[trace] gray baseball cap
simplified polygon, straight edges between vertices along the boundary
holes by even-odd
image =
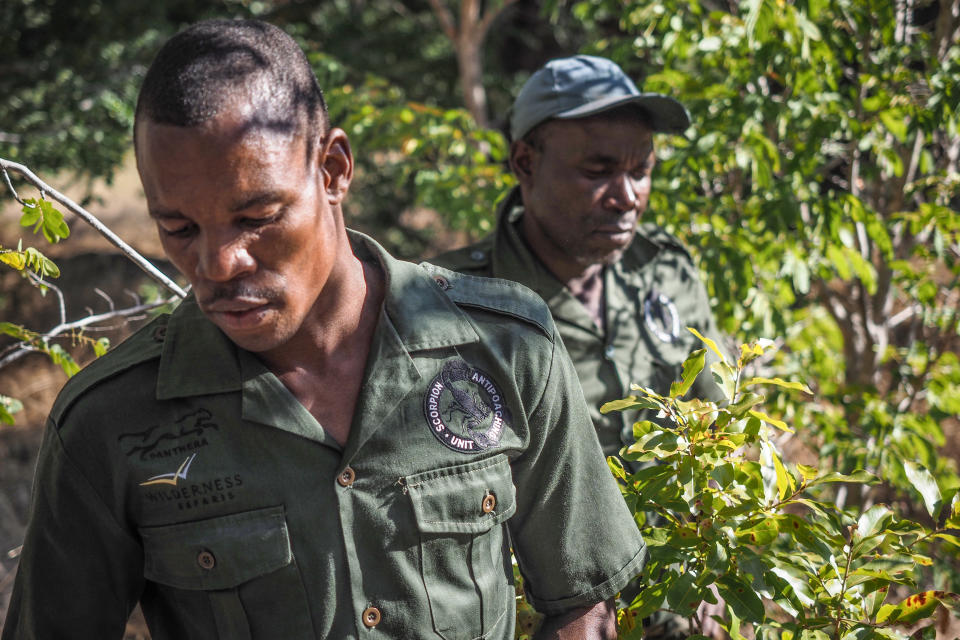
[[[617,64],[606,58],[584,55],[552,60],[532,75],[524,85],[515,101],[510,113],[510,131],[512,140],[519,140],[538,124],[552,118],[573,119],[585,117],[628,104],[636,104],[649,114],[653,130],[659,132],[682,133],[690,124],[689,115],[683,105],[675,99],[656,93],[641,93],[632,81]]]

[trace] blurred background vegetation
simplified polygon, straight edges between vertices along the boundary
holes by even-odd
[[[165,39],[186,24],[205,17],[257,17],[280,25],[303,44],[327,94],[334,123],[349,132],[359,173],[346,208],[351,226],[369,232],[403,258],[421,259],[491,230],[495,202],[514,182],[505,169],[505,124],[512,97],[531,72],[552,57],[580,52],[611,56],[647,90],[664,92],[686,103],[694,123],[686,135],[661,138],[649,217],[688,242],[704,275],[722,328],[735,343],[770,337],[779,347],[759,371],[802,381],[814,391],[814,399],[775,393],[766,407],[798,428],[777,442],[788,459],[848,473],[865,468],[882,478],[880,485],[831,485],[837,505],[893,504],[919,521],[932,519],[903,464],[907,460],[932,474],[945,506],[957,496],[960,452],[960,45],[960,0],[590,0],[329,0],[325,1],[179,0],[145,4],[105,0],[7,0],[0,9],[0,157],[24,163],[42,176],[71,182],[78,198],[110,210],[110,192],[93,189],[129,163],[135,94],[151,57]],[[960,591],[958,548],[945,541],[924,577],[932,587]],[[18,213],[14,208],[0,230],[0,244],[16,247]],[[18,295],[4,283],[2,317],[16,316]],[[97,271],[68,287],[92,289]],[[145,216],[134,207],[132,226],[146,227]]]

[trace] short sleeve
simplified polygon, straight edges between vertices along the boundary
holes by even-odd
[[[3,640],[27,638],[121,638],[129,615],[142,589],[142,554],[136,540],[122,529],[65,450],[55,424],[49,422],[40,452],[34,483],[30,520],[21,554],[14,589],[2,635]]]
[[[541,613],[553,614],[603,601],[616,595],[643,567],[646,557],[644,542],[602,454],[575,371],[559,337],[555,336],[550,367],[539,400],[535,402],[528,418],[531,445],[527,452],[513,462],[514,482],[517,488],[517,513],[509,522],[513,545],[531,604]]]

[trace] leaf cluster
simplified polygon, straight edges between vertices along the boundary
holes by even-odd
[[[728,397],[724,405],[683,397],[704,369],[706,348],[696,351],[685,361],[681,377],[666,396],[635,385],[636,395],[604,405],[603,411],[655,410],[662,421],[638,421],[633,428],[636,441],[608,462],[648,544],[651,556],[641,578],[645,587],[621,615],[623,638],[640,637],[643,628],[635,623],[662,607],[702,625],[700,604],[723,602],[726,612],[722,624],[733,639],[741,638],[748,623],[761,638],[897,638],[902,626],[931,617],[939,604],[956,609],[960,596],[944,591],[922,590],[899,602],[886,602],[891,590],[916,589],[921,569],[932,565],[936,554],[960,547],[960,540],[948,532],[960,525],[960,502],[955,497],[948,509],[943,504],[937,483],[926,469],[910,463],[911,481],[924,498],[932,518],[945,517],[944,526],[932,528],[899,516],[887,505],[877,504],[861,512],[840,508],[819,492],[824,486],[841,483],[856,487],[879,482],[873,474],[861,470],[846,474],[785,462],[777,445],[777,434],[790,432],[792,427],[762,411],[763,388],[769,386],[809,395],[806,385],[777,378],[746,376],[745,369],[771,347],[761,342],[743,345],[736,363],[728,362],[713,342],[700,336],[720,360],[710,365],[711,373]]]
[[[17,340],[20,348],[25,348],[46,354],[54,364],[60,367],[68,377],[75,375],[81,369],[72,356],[59,342],[52,342],[47,336],[20,325],[9,322],[0,322],[0,334],[9,336]],[[94,355],[98,358],[106,353],[110,345],[109,339],[104,337],[96,339],[77,331],[72,331],[59,337],[67,341],[71,346],[86,345],[93,349]]]

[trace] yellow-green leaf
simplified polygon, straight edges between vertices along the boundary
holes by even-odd
[[[26,265],[25,255],[21,252],[10,250],[0,251],[0,261],[12,267],[17,270],[23,270]]]
[[[784,388],[794,390],[798,390],[812,395],[812,392],[807,385],[799,382],[790,381],[786,381],[778,377],[774,378],[756,377],[752,377],[741,384],[745,387],[760,384],[772,384]]]
[[[690,354],[683,363],[680,382],[672,382],[670,390],[670,396],[675,398],[684,396],[692,386],[696,378],[703,369],[705,365],[706,349],[698,349]]]
[[[726,360],[715,341],[703,335],[693,327],[688,327],[688,331],[692,333],[706,345],[709,349],[715,353],[721,362],[725,362]]]
[[[784,431],[792,433],[795,431],[781,420],[775,419],[762,412],[755,410],[751,410],[747,413],[752,416]]]

